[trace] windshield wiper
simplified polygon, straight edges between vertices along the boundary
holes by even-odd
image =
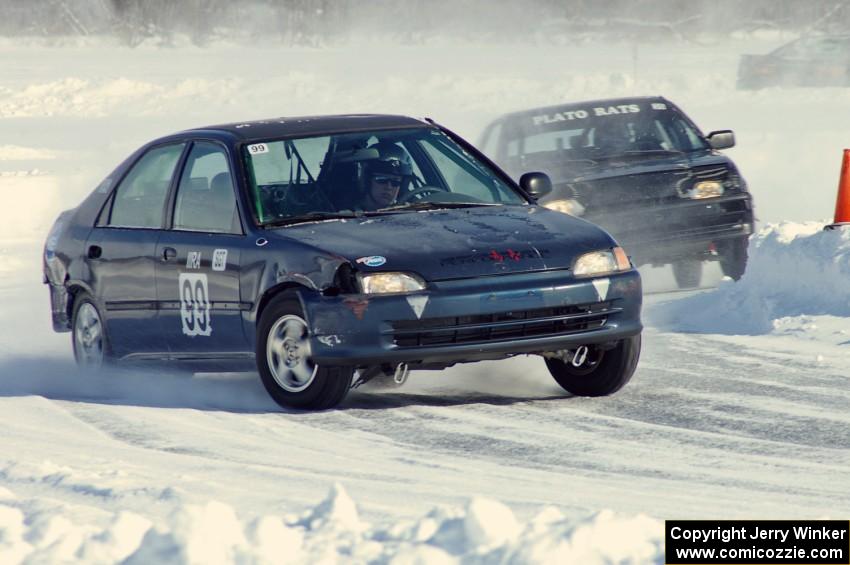
[[[635,154],[639,155],[644,154],[683,154],[684,152],[680,150],[672,149],[646,149],[642,150],[630,150],[624,151],[624,154],[630,155]]]
[[[376,210],[371,213],[378,213],[393,212],[403,210],[424,210],[447,209],[465,208],[487,206],[501,206],[501,203],[471,202],[450,202],[428,201],[413,202],[398,204]]]
[[[657,149],[648,149],[646,150],[626,150],[616,153],[604,155],[595,155],[594,158],[599,161],[607,161],[619,159],[624,159],[637,158],[652,155],[675,155],[684,154],[684,152],[679,150]]]
[[[343,211],[335,212],[313,212],[285,218],[281,218],[269,221],[262,224],[263,227],[276,227],[308,222],[338,219],[356,218],[364,216],[362,212]]]

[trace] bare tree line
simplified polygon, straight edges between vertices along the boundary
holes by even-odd
[[[609,34],[620,38],[651,37],[687,40],[703,30],[722,35],[768,28],[792,32],[850,30],[850,0],[353,0],[95,0],[0,0],[0,35],[68,36],[115,35],[131,46],[152,37],[166,40],[180,33],[199,45],[216,38],[229,38],[239,41],[281,42],[309,44],[355,32],[394,35],[414,42],[435,34],[499,39],[528,38],[543,39],[552,35],[580,39],[587,36]]]

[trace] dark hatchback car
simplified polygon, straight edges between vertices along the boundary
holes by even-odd
[[[519,186],[462,139],[434,123],[405,117],[372,115],[283,119],[200,128],[157,139],[127,158],[80,206],[59,216],[43,252],[55,330],[71,332],[76,361],[95,368],[115,360],[255,361],[266,390],[281,405],[323,409],[340,403],[352,385],[384,374],[402,383],[410,369],[440,369],[457,363],[531,354],[542,355],[554,379],[570,393],[593,396],[614,393],[630,379],[640,354],[641,278],[617,243],[598,226],[536,205],[533,196],[551,188],[545,175],[530,172]]]
[[[786,44],[765,55],[746,54],[741,56],[739,63],[737,85],[738,89],[757,89],[774,86],[850,86],[850,34],[836,35],[806,36]]]
[[[478,147],[515,177],[527,169],[548,172],[555,189],[539,201],[549,208],[583,217],[606,228],[623,246],[636,265],[672,265],[677,284],[682,288],[699,286],[704,261],[719,261],[724,274],[737,281],[746,269],[748,238],[754,227],[753,203],[745,182],[734,163],[717,150],[734,146],[734,135],[730,130],[718,131],[706,135],[674,104],[662,97],[644,97],[592,101],[526,110],[505,115],[486,127]]]

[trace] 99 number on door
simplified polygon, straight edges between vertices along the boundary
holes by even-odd
[[[180,273],[179,282],[181,305],[181,319],[183,335],[191,336],[210,336],[212,331],[210,313],[210,306],[207,275],[199,273]]]

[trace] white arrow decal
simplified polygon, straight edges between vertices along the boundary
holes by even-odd
[[[428,301],[428,297],[425,295],[415,295],[406,297],[408,302],[416,315],[417,319],[421,319],[422,314],[426,305]]]
[[[610,283],[610,279],[605,278],[603,279],[595,279],[591,281],[597,293],[600,302],[606,300],[608,294]]]

